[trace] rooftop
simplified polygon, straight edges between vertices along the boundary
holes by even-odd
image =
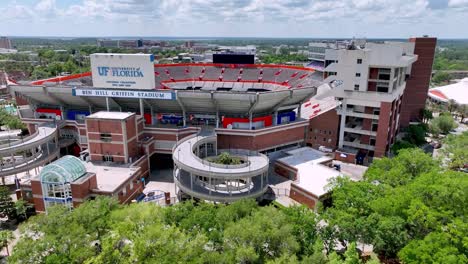
[[[133,168],[126,165],[121,166],[114,164],[110,165],[106,163],[86,162],[84,163],[87,172],[91,172],[96,174],[97,184],[99,191],[108,192],[115,192],[117,188],[125,182],[134,175],[138,168]]]
[[[450,100],[455,100],[459,104],[468,104],[468,78],[465,78],[460,81],[454,84],[433,88],[429,90],[429,96],[434,99],[444,102],[448,102]]]
[[[328,167],[322,164],[333,159],[322,152],[308,147],[303,147],[286,152],[289,156],[277,160],[281,162],[297,169],[298,180],[294,182],[295,185],[319,197],[327,193],[327,186],[330,180],[341,175],[339,172],[334,169]]]
[[[118,120],[122,120],[126,119],[131,116],[135,114],[134,113],[128,112],[116,112],[100,111],[87,116],[87,118],[100,119],[107,119]]]

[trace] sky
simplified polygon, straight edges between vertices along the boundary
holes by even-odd
[[[404,38],[427,35],[443,38],[468,38],[468,0],[46,0],[45,0],[0,0],[0,35],[15,36],[105,37],[118,36],[136,36],[141,37],[158,36],[181,37],[244,37],[345,38],[355,37],[380,38]]]

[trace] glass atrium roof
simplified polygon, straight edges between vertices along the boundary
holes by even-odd
[[[79,178],[86,174],[86,169],[81,160],[71,155],[67,155],[45,166],[41,171],[40,176],[41,182],[54,183],[69,183],[73,182]]]

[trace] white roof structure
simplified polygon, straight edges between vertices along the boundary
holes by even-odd
[[[133,115],[135,113],[123,112],[115,112],[99,111],[88,116],[87,118],[107,119],[118,120],[123,120]]]
[[[136,172],[137,168],[131,168],[127,166],[117,166],[113,165],[111,166],[104,164],[94,163],[90,162],[86,162],[84,165],[87,172],[91,172],[96,174],[97,186],[100,191],[109,192],[113,192],[130,178],[134,176]]]
[[[327,186],[330,180],[340,176],[340,172],[339,172],[322,164],[333,159],[322,152],[308,147],[303,147],[286,152],[289,156],[277,160],[297,169],[298,179],[294,184],[303,189],[319,197],[327,193]]]
[[[428,96],[432,99],[442,102],[448,102],[449,100],[453,100],[459,104],[468,104],[468,78],[463,78],[460,82],[444,86],[433,88],[429,90]]]

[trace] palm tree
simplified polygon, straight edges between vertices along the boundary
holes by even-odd
[[[458,105],[456,101],[452,99],[451,98],[448,102],[447,107],[448,107],[448,111],[452,114],[457,108]]]
[[[10,241],[14,239],[15,237],[12,231],[8,230],[4,230],[0,231],[0,246],[1,248],[6,247],[7,255],[8,256],[10,256],[8,245]]]

